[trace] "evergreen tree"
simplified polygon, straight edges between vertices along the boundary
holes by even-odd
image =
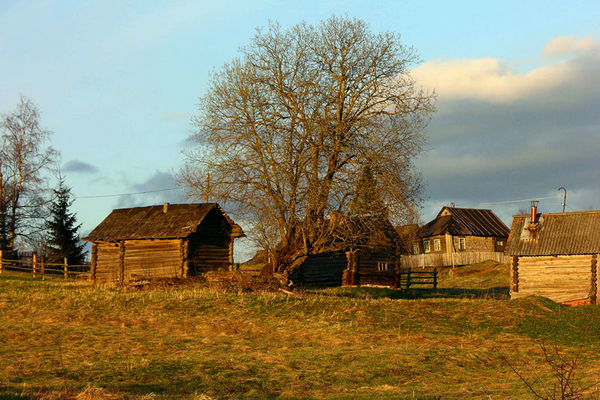
[[[365,166],[362,170],[361,175],[355,187],[355,192],[350,204],[350,214],[357,216],[387,216],[388,212],[383,199],[383,195],[372,170],[369,166]]]
[[[78,265],[83,263],[85,258],[83,247],[79,242],[79,238],[78,231],[82,224],[76,225],[76,215],[68,211],[74,200],[71,197],[71,189],[65,185],[64,178],[60,177],[58,188],[53,190],[55,197],[50,206],[49,213],[49,219],[46,223],[46,227],[48,231],[48,243],[50,256],[57,260],[67,256],[68,264]]]

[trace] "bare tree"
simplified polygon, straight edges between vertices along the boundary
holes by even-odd
[[[433,109],[433,96],[417,88],[407,69],[418,59],[413,49],[400,45],[399,35],[388,32],[373,34],[364,22],[356,19],[332,17],[315,26],[302,23],[285,30],[275,23],[269,25],[265,31],[258,30],[250,44],[241,50],[241,55],[214,74],[194,120],[197,131],[192,137],[198,146],[187,152],[187,162],[181,176],[199,198],[207,192],[257,224],[259,234],[303,254],[316,251],[314,245],[325,230],[328,212],[346,212],[362,170],[367,165],[378,178],[386,205],[392,215],[401,220],[406,216],[413,216],[422,194],[421,177],[414,171],[413,158],[422,151],[423,139],[422,132]],[[210,172],[210,188],[206,188],[206,172]]]
[[[538,368],[538,375],[533,378],[527,378],[512,365],[506,357],[503,357],[505,362],[524,384],[534,398],[542,400],[574,400],[593,399],[598,398],[598,390],[591,390],[597,383],[584,385],[581,378],[580,374],[581,361],[584,343],[581,343],[578,350],[570,354],[561,351],[557,345],[549,348],[541,341],[540,347],[543,358],[542,366],[549,370],[551,379],[545,383],[539,372],[540,368]]]
[[[45,203],[43,173],[53,167],[56,153],[47,143],[50,132],[41,128],[39,112],[36,105],[28,98],[21,96],[16,108],[13,112],[3,116],[0,122],[0,132],[2,140],[0,144],[0,249],[10,251],[14,250],[16,238],[20,235],[24,238],[36,236],[43,225],[41,219]]]

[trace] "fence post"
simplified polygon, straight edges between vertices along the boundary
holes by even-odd
[[[33,252],[32,257],[32,273],[34,279],[36,277],[37,261],[37,253],[35,252]]]
[[[0,274],[2,274],[3,270],[3,250],[0,250]]]
[[[68,279],[68,264],[67,257],[64,257],[63,261],[64,273],[64,278],[65,280]]]
[[[40,259],[40,273],[42,277],[42,279],[44,278],[45,268],[44,256],[41,256]]]
[[[407,278],[406,289],[408,289],[410,288],[411,280],[411,269],[409,266],[407,273]]]
[[[434,268],[433,275],[433,286],[434,290],[437,290],[437,286],[438,272],[437,268]]]

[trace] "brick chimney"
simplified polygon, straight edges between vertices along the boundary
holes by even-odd
[[[166,214],[168,212],[170,205],[168,202],[165,202],[163,205],[163,213]]]

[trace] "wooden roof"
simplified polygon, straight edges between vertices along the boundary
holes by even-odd
[[[508,237],[509,233],[509,229],[491,210],[487,209],[457,208],[455,207],[443,207],[435,219],[422,227],[419,234],[420,238],[442,235],[447,233],[454,236],[472,236],[495,237]]]
[[[336,251],[351,249],[358,249],[379,250],[383,249],[396,251],[400,237],[398,233],[387,217],[379,215],[345,216],[340,215],[336,218],[334,223],[329,222],[321,236],[317,247],[325,248],[329,251]]]
[[[119,209],[113,210],[87,237],[81,239],[87,241],[116,241],[130,239],[151,239],[184,238],[195,232],[206,216],[214,210],[222,214],[232,227],[232,232],[234,237],[244,236],[242,229],[230,219],[217,203],[201,203],[199,204],[168,204],[167,213],[163,212],[163,205]]]
[[[526,228],[530,225],[530,215],[514,215],[507,249],[507,253],[513,256],[542,256],[588,254],[600,253],[600,211],[539,214],[539,230],[536,235],[531,236]]]

